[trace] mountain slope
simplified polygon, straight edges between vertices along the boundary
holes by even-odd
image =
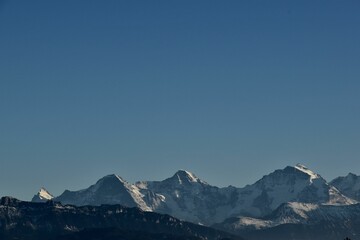
[[[265,176],[254,184],[239,188],[232,187],[218,188],[210,185],[196,177],[195,175],[186,171],[179,171],[173,176],[163,181],[150,182],[140,182],[136,184],[141,190],[148,190],[164,197],[163,203],[160,208],[153,208],[154,211],[165,213],[194,222],[199,222],[205,224],[211,224],[216,222],[220,222],[229,217],[242,215],[247,216],[263,216],[271,212],[283,203],[294,201],[309,203],[336,204],[352,204],[356,202],[341,194],[337,189],[330,185],[319,175],[313,172],[304,166],[299,164],[294,167],[287,167]]]
[[[151,210],[144,201],[142,195],[137,187],[129,183],[124,180],[118,175],[113,174],[104,177],[98,181],[93,185],[86,189],[78,191],[71,191],[67,190],[62,194],[53,200],[58,201],[64,204],[72,204],[77,206],[92,205],[97,206],[103,204],[121,204],[128,207],[138,207],[143,210],[147,211],[151,211]]]
[[[0,199],[0,239],[61,239],[61,235],[66,239],[73,238],[75,239],[88,231],[98,234],[101,229],[114,229],[114,235],[118,231],[131,235],[131,232],[137,232],[134,237],[143,235],[147,239],[151,239],[151,234],[160,234],[161,238],[172,235],[182,239],[206,239],[213,240],[225,238],[240,239],[224,232],[206,227],[186,222],[181,221],[168,215],[163,215],[155,213],[141,211],[139,208],[129,208],[118,205],[89,206],[77,207],[69,205],[63,205],[51,201],[44,203],[23,202],[13,198],[5,197]],[[98,239],[107,239],[100,236]]]
[[[348,236],[355,236],[360,234],[360,204],[346,205],[327,205],[304,203],[299,203],[293,202],[283,204],[269,215],[261,218],[241,217],[227,219],[223,223],[214,225],[216,228],[241,235],[248,239],[263,239],[266,235],[266,239],[321,239],[342,239]]]
[[[294,167],[289,166],[281,170],[277,170],[270,174],[265,176],[252,185],[245,186],[244,188],[238,189],[238,197],[236,205],[231,211],[233,216],[239,215],[252,216],[263,216],[268,214],[283,203],[290,202],[318,203],[329,204],[355,204],[354,200],[350,199],[342,194],[335,188],[327,183],[322,177],[302,165],[299,164]]]
[[[182,170],[180,170],[171,177],[162,181],[157,181],[139,182],[135,185],[145,192],[150,191],[162,197],[162,204],[154,206],[153,211],[169,214],[188,221],[205,224],[209,224],[215,221],[221,220],[222,218],[226,216],[226,212],[219,212],[218,207],[230,204],[229,203],[228,196],[222,193],[220,188],[212,186],[201,180],[192,173]]]
[[[360,176],[356,175],[352,173],[349,173],[347,176],[343,177],[339,177],[331,181],[330,184],[334,186],[347,196],[354,199],[358,201],[360,201]]]

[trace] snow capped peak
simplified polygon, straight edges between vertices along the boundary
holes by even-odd
[[[126,187],[131,184],[128,183],[128,182],[118,175],[116,174],[110,174],[108,175],[107,175],[98,180],[94,186],[93,190],[96,191],[98,190],[96,189],[106,186],[121,186],[119,185]]]
[[[306,170],[309,168],[304,165],[299,163],[298,162],[295,166],[295,168],[302,169],[306,169]]]
[[[89,187],[88,188],[76,191],[66,191],[59,196],[54,199],[64,204],[70,204],[79,206],[90,205],[94,205],[96,206],[104,204],[120,204],[127,207],[138,207],[145,211],[150,211],[152,210],[145,202],[143,198],[145,197],[137,186],[128,182],[118,175],[114,174],[110,174],[103,177],[94,184]]]
[[[320,175],[319,175],[315,173],[305,166],[301,164],[296,164],[294,168],[309,175],[310,176],[310,180],[312,183],[312,180],[319,178],[320,178]]]
[[[55,197],[47,191],[43,186],[39,191],[38,194],[40,198],[50,200]]]
[[[188,171],[184,170],[180,170],[176,172],[176,175],[180,178],[184,178],[184,177],[188,179],[188,180],[192,182],[196,182],[198,179],[194,174]]]
[[[171,179],[175,179],[180,185],[184,183],[205,183],[194,174],[188,171],[184,170],[178,170],[173,176]]]
[[[116,174],[110,174],[108,175],[107,175],[101,179],[99,180],[108,180],[110,179],[117,180],[123,183],[126,183],[126,180],[125,180],[120,176]]]
[[[34,202],[45,202],[54,198],[54,196],[47,191],[43,186],[42,188],[40,188],[39,192],[35,195],[34,196],[32,200]]]
[[[107,192],[116,191],[114,192],[123,191],[127,191],[131,188],[132,184],[128,183],[125,179],[116,174],[109,174],[100,179],[93,185],[88,188],[93,192],[103,191]]]

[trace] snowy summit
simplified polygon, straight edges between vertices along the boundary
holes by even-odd
[[[312,180],[316,179],[321,178],[321,176],[315,173],[309,169],[305,166],[301,164],[296,164],[295,167],[295,169],[299,170],[309,175],[310,176],[310,180],[312,183]]]
[[[178,182],[178,184],[191,183],[202,183],[206,184],[205,182],[200,179],[194,174],[188,171],[184,170],[178,170],[174,175],[174,176],[170,178]]]
[[[54,198],[54,196],[48,192],[45,188],[42,187],[39,191],[32,199],[33,202],[45,202],[50,200]]]

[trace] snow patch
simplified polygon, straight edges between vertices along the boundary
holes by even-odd
[[[319,177],[321,176],[317,174],[312,171],[305,166],[301,164],[296,164],[295,168],[298,170],[303,172],[309,175],[310,177],[310,182],[311,182],[315,179],[321,178]]]
[[[38,196],[40,200],[50,200],[54,198],[54,196],[49,193],[46,189],[42,187],[39,191],[37,195]]]

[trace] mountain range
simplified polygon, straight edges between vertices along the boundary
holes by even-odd
[[[143,181],[132,184],[115,174],[105,176],[86,189],[75,191],[65,190],[60,196],[54,197],[46,189],[41,189],[33,198],[33,202],[39,202],[52,200],[67,204],[78,206],[110,204],[119,204],[129,207],[137,207],[144,211],[156,212],[170,215],[183,220],[209,226],[226,222],[230,219],[243,217],[254,218],[261,218],[271,214],[285,203],[294,202],[299,203],[331,206],[356,204],[359,199],[360,178],[353,174],[328,182],[319,175],[301,164],[294,166],[288,166],[264,176],[253,184],[240,188],[231,186],[221,188],[210,185],[189,171],[179,170],[173,176],[162,181]]]

